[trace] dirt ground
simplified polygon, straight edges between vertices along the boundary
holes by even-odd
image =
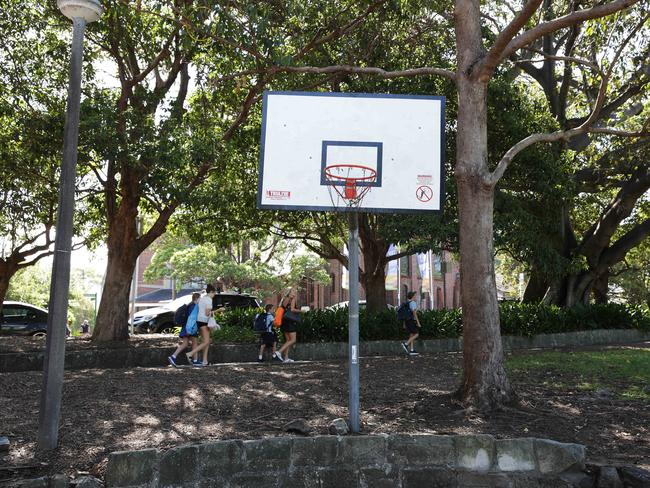
[[[42,377],[40,372],[10,373],[0,374],[0,435],[8,436],[11,442],[10,453],[0,457],[0,480],[62,472],[71,475],[87,472],[102,478],[108,454],[113,451],[154,447],[164,449],[181,444],[207,440],[291,435],[283,430],[284,423],[296,418],[304,418],[313,428],[313,434],[326,434],[329,422],[338,417],[347,417],[347,363],[342,361],[300,362],[292,364],[227,364],[198,369],[150,368],[66,371],[60,433],[60,447],[55,453],[45,454],[36,452],[39,400]],[[500,437],[540,437],[587,445],[590,463],[634,464],[650,469],[650,400],[622,400],[613,395],[572,390],[559,390],[544,386],[551,374],[544,372],[510,376],[522,400],[522,406],[484,416],[465,412],[452,402],[450,394],[459,383],[461,355],[449,354],[425,354],[411,359],[403,357],[361,358],[361,404],[362,434],[398,432],[448,434],[488,433]]]

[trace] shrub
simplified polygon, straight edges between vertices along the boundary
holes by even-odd
[[[568,309],[540,304],[523,304],[508,302],[500,305],[501,333],[505,335],[531,336],[536,334],[612,328],[650,330],[650,311],[645,307],[622,304],[605,304],[579,305]],[[302,320],[298,330],[298,342],[346,342],[348,338],[348,307],[335,310],[317,310],[302,314]],[[233,309],[220,314],[216,319],[222,326],[222,330],[212,332],[213,340],[220,342],[255,342],[257,337],[252,328],[253,317],[262,310],[248,309]],[[407,333],[397,319],[395,310],[387,310],[370,314],[365,310],[361,310],[359,319],[360,337],[361,341],[403,339]],[[418,310],[421,325],[420,338],[426,339],[459,337],[462,333],[462,313],[460,309],[444,310]]]
[[[215,330],[211,332],[211,338],[213,342],[232,343],[250,343],[257,342],[259,336],[250,327],[246,328],[238,325],[229,325],[225,326],[222,326],[220,330]]]

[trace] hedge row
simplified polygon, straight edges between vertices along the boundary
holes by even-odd
[[[603,304],[583,305],[567,308],[537,304],[504,303],[500,305],[501,331],[503,335],[530,336],[545,333],[557,333],[583,330],[606,329],[631,329],[650,330],[650,311],[646,308],[622,304]],[[299,340],[303,342],[345,342],[348,338],[348,308],[343,308],[338,310],[316,310],[304,314],[298,330]],[[462,312],[458,309],[451,310],[422,310],[418,312],[421,325],[420,338],[425,339],[448,338],[459,337],[462,333]],[[373,314],[360,310],[360,340],[394,340],[405,337],[404,329],[398,321],[394,310],[388,310]],[[252,322],[257,311],[249,310],[233,310],[224,313],[219,320],[222,326],[221,330],[213,332],[213,339],[220,342],[255,342],[258,336],[252,331]]]

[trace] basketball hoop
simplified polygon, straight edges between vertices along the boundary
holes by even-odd
[[[329,182],[328,189],[334,206],[339,208],[339,199],[342,199],[345,206],[350,207],[358,207],[364,197],[372,187],[368,185],[360,185],[360,183],[368,183],[375,181],[377,173],[374,169],[366,166],[354,164],[336,164],[325,167],[324,172],[325,178]]]

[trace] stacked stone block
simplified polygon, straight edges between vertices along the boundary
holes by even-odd
[[[498,440],[488,435],[457,436],[401,435],[353,436],[280,437],[246,441],[232,440],[181,446],[164,452],[153,450],[111,453],[106,473],[106,484],[108,488],[243,487],[270,488],[315,487],[319,488],[334,487],[401,487],[405,488],[422,487],[487,487],[520,488],[571,487],[567,474],[578,473],[584,468],[585,451],[583,446],[531,438]]]

